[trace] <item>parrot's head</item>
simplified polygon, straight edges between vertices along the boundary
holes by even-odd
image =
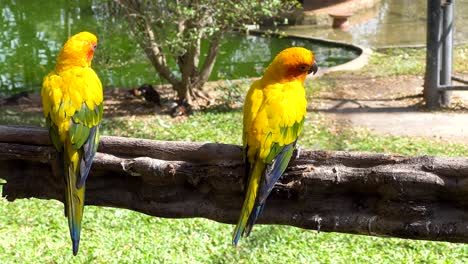
[[[314,54],[309,50],[305,48],[299,47],[292,47],[283,50],[278,54],[267,68],[265,72],[265,76],[269,76],[270,79],[274,79],[280,81],[280,82],[285,81],[301,80],[304,81],[307,75],[311,73],[316,74],[318,67],[315,61]]]
[[[81,32],[74,35],[68,39],[61,51],[58,58],[57,65],[63,65],[76,66],[87,67],[91,66],[91,62],[93,58],[95,49],[97,45],[97,38],[94,34],[87,32]]]

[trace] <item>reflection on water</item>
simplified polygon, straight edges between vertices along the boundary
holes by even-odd
[[[425,44],[426,40],[426,34],[427,0],[381,0],[375,9],[371,10],[352,16],[350,20],[351,26],[348,31],[344,31],[333,29],[329,25],[317,26],[297,26],[282,28],[284,32],[344,41],[366,46],[377,47],[399,45],[412,45]],[[468,42],[468,0],[457,0],[455,3],[455,42]]]
[[[7,0],[2,0],[0,3],[0,9],[2,13],[0,20],[0,93],[11,91],[39,89],[43,76],[49,72],[54,66],[57,53],[67,36],[69,30],[77,30],[85,27],[95,31],[96,25],[92,21],[84,22],[80,20],[85,13],[86,6],[90,7],[90,3],[78,2],[64,0],[54,1],[27,1],[21,0],[17,1]],[[76,21],[76,25],[69,27],[69,22],[74,23]],[[60,6],[67,6],[67,8],[57,8]]]
[[[123,86],[127,87],[139,85],[143,83],[161,83],[153,68],[135,42],[123,30],[110,32],[100,25],[92,10],[92,0],[61,0],[57,1],[13,0],[1,0],[0,5],[1,14],[0,21],[0,94],[9,94],[24,90],[39,90],[43,78],[54,66],[59,50],[69,35],[85,30],[95,32],[99,38],[99,42],[93,66],[98,73],[105,86]],[[320,67],[328,67],[348,61],[356,56],[356,52],[336,47],[328,47],[305,40],[285,38],[264,38],[253,36],[243,36],[232,34],[227,37],[221,48],[211,79],[234,79],[261,75],[264,68],[279,51],[290,46],[302,46],[312,49],[316,54],[316,59]],[[207,46],[205,42],[202,46],[202,53],[206,52]]]

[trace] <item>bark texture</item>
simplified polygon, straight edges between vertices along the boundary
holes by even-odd
[[[456,242],[468,242],[468,157],[453,158],[424,156],[410,157],[394,155],[351,152],[302,150],[300,157],[291,162],[286,172],[271,194],[259,223],[288,225],[317,230],[358,234]],[[225,223],[236,223],[243,198],[243,166],[240,146],[210,143],[170,142],[103,136],[87,184],[86,204],[126,208],[156,216],[175,218],[202,217]],[[9,200],[32,197],[63,200],[63,180],[56,171],[56,152],[50,144],[46,130],[35,127],[0,126],[0,177],[6,180],[2,194]]]

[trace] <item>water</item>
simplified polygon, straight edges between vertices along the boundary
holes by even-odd
[[[2,13],[0,19],[0,94],[10,94],[22,91],[39,91],[43,76],[53,69],[59,51],[69,35],[85,30],[96,33],[100,39],[93,63],[93,67],[97,72],[105,86],[132,87],[147,83],[165,83],[157,75],[154,69],[146,58],[136,42],[123,31],[115,30],[111,32],[105,30],[94,13],[91,0],[69,0],[47,1],[23,0],[0,0],[0,9]],[[280,38],[267,38],[230,34],[223,43],[210,80],[223,79],[234,79],[258,76],[262,74],[265,67],[280,50],[290,46],[304,46],[314,51],[318,63],[321,68],[343,63],[357,56],[356,50],[348,50],[338,47],[332,47],[302,39]],[[206,51],[206,45],[202,45],[202,53]]]
[[[364,46],[377,47],[404,45],[424,45],[426,42],[426,32],[427,0],[381,0],[375,8],[352,16],[350,20],[351,27],[346,31],[331,28],[331,24],[318,26],[310,25],[286,27],[282,28],[285,32],[315,37],[319,37],[347,42]],[[455,26],[454,37],[455,43],[464,43],[468,42],[468,0],[455,0]]]

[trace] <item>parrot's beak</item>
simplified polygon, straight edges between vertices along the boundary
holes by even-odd
[[[308,74],[313,73],[315,75],[318,70],[318,66],[315,61],[314,62],[311,66],[308,72]]]
[[[94,52],[96,48],[96,44],[90,44],[90,49],[88,51],[87,56],[87,60],[89,64],[90,64],[94,54]]]

